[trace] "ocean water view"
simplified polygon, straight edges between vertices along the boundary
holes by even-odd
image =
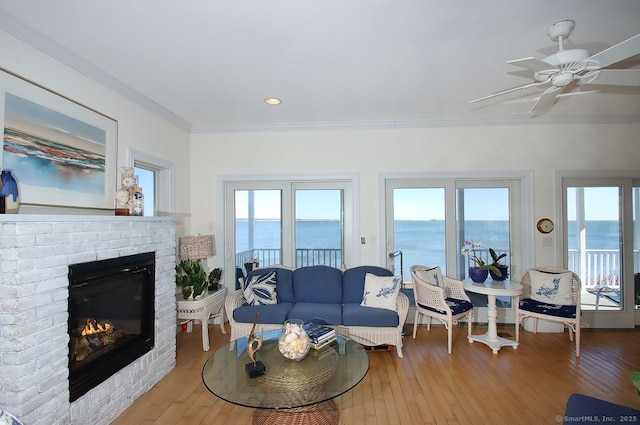
[[[406,281],[410,280],[409,267],[414,264],[433,265],[440,265],[445,273],[445,222],[441,220],[418,221],[406,220],[396,220],[394,224],[394,251],[403,251],[403,274]],[[341,223],[337,220],[301,220],[296,223],[296,240],[298,249],[332,249],[339,250],[341,246]],[[485,248],[490,247],[499,252],[509,250],[509,229],[507,221],[478,221],[466,221],[465,232],[466,240],[482,243]],[[608,250],[617,250],[619,246],[617,221],[586,221],[587,238],[586,243],[587,249]],[[255,220],[254,225],[254,238],[253,249],[279,249],[281,245],[280,221],[274,220]],[[247,220],[237,220],[236,225],[236,252],[240,253],[249,249],[249,226]],[[578,249],[577,227],[574,221],[569,224],[569,249]],[[399,258],[396,256],[396,267],[399,267]]]

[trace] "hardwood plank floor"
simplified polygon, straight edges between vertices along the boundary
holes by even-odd
[[[452,355],[447,354],[446,329],[434,326],[428,333],[425,326],[420,326],[415,341],[410,335],[404,337],[404,359],[399,359],[394,351],[370,352],[370,371],[357,387],[335,400],[340,410],[340,424],[362,424],[379,425],[396,424],[532,424],[559,424],[557,417],[563,415],[568,397],[573,393],[581,393],[616,403],[640,409],[640,399],[629,377],[631,371],[640,369],[640,330],[582,330],[581,358],[574,358],[574,343],[569,341],[567,333],[535,334],[522,331],[519,349],[504,348],[496,355],[484,344],[467,342],[465,328],[455,328]],[[138,424],[208,424],[243,425],[250,424],[253,410],[225,402],[208,392],[201,380],[201,368],[212,353],[228,341],[228,336],[221,333],[218,326],[210,326],[211,348],[209,352],[202,352],[200,327],[195,325],[192,333],[179,332],[177,336],[177,366],[172,372],[136,401],[114,421],[113,425]],[[498,330],[514,336],[514,327]],[[482,333],[485,329],[477,326],[473,333]]]

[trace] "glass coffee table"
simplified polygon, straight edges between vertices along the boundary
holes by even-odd
[[[263,332],[264,341],[256,359],[262,361],[266,369],[265,375],[250,380],[245,369],[246,364],[252,363],[247,352],[247,337],[241,338],[224,346],[215,352],[205,363],[202,373],[203,382],[209,391],[221,399],[234,404],[256,409],[253,416],[253,424],[338,424],[340,416],[338,408],[333,399],[355,387],[367,374],[369,367],[369,358],[365,349],[358,343],[345,336],[338,334],[335,342],[319,350],[311,349],[306,358],[298,362],[285,359],[279,352],[277,343],[281,330]]]

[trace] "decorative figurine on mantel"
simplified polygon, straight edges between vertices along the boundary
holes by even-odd
[[[134,167],[120,167],[121,179],[121,188],[117,191],[115,196],[116,200],[116,204],[115,215],[135,215],[140,216],[144,215],[143,204],[143,196],[142,189],[138,185],[138,181],[137,176],[134,176]]]
[[[255,335],[255,331],[259,315],[259,313],[256,313],[254,320],[253,326],[248,338],[248,342],[247,349],[248,354],[253,363],[249,363],[245,366],[247,374],[252,379],[264,375],[266,371],[265,365],[260,361],[256,359],[256,354],[262,346],[263,340],[263,334],[257,339]]]

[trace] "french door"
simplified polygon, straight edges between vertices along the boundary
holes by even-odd
[[[337,268],[356,263],[354,212],[352,183],[348,181],[297,182],[293,181],[244,181],[240,182],[225,182],[225,246],[229,247],[225,256],[225,270],[235,270],[231,277],[241,276],[256,263],[260,268],[276,264],[297,267],[322,264]],[[229,282],[227,272],[225,282]]]
[[[564,215],[563,248],[564,265],[579,275],[582,283],[581,304],[583,315],[583,322],[589,327],[634,327],[637,296],[636,289],[640,274],[639,250],[640,240],[638,197],[640,181],[627,178],[577,178],[567,177],[562,179],[563,198],[562,202]]]

